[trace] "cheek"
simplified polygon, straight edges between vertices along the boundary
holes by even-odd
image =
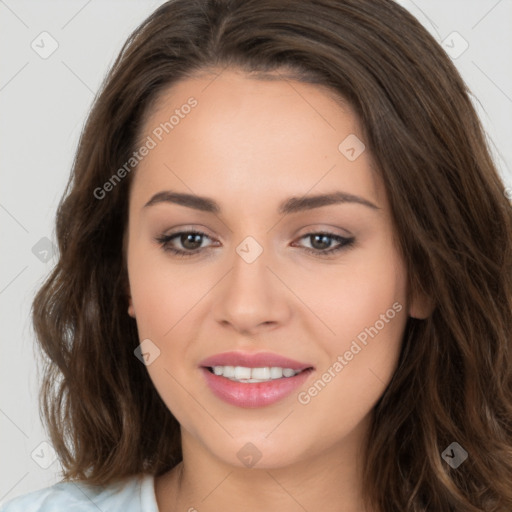
[[[187,315],[205,292],[204,287],[198,284],[197,280],[191,280],[189,275],[175,270],[171,273],[164,257],[151,255],[156,251],[134,247],[128,261],[131,294],[136,316],[137,327],[140,340],[150,339],[159,350],[158,354],[146,368],[155,388],[168,408],[189,431],[196,431],[193,422],[188,421],[187,407],[190,408],[189,397],[183,390],[184,375],[183,364],[187,357],[187,340],[191,333],[187,329]]]
[[[170,264],[168,256],[159,249],[141,244],[140,248],[135,246],[129,254],[128,267],[132,300],[140,333],[146,337],[164,340],[171,337],[181,326],[180,320],[184,318],[194,307],[200,299],[208,290],[208,281],[200,270],[196,270],[189,264],[184,264],[181,269],[176,263]]]
[[[174,313],[179,302],[177,293],[166,281],[162,274],[163,269],[156,265],[150,265],[146,262],[135,261],[130,271],[130,285],[132,300],[134,306],[138,328],[141,337],[153,338],[160,338],[172,327]]]
[[[335,278],[331,277],[321,300],[317,299],[321,318],[332,332],[316,338],[323,347],[327,359],[323,361],[325,370],[335,363],[341,355],[343,359],[343,369],[336,374],[322,400],[336,400],[336,396],[344,395],[349,390],[355,390],[346,396],[348,404],[352,404],[352,398],[359,397],[353,404],[368,404],[377,399],[392,375],[398,358],[404,329],[407,318],[406,311],[406,275],[403,263],[392,244],[383,236],[381,241],[375,245],[375,250],[355,253],[346,266],[341,267]]]
[[[336,307],[329,306],[328,312],[324,308],[325,320],[336,334],[323,337],[322,345],[327,356],[319,370],[318,379],[303,393],[301,402],[309,411],[310,415],[322,423],[331,425],[353,423],[352,427],[368,412],[381,396],[394,373],[400,352],[402,337],[407,318],[405,301],[406,295],[406,275],[401,259],[392,247],[382,243],[380,251],[362,258],[355,264],[347,267],[347,272],[340,279],[340,283],[336,290],[330,293],[331,304],[335,303]],[[330,433],[336,437],[336,427]]]
[[[338,324],[340,331],[346,335],[355,336],[366,328],[376,323],[392,306],[395,302],[399,302],[405,310],[404,302],[406,294],[404,270],[392,255],[381,254],[379,258],[373,258],[361,263],[357,268],[353,268],[345,280],[345,285],[342,297],[341,314],[337,317],[342,319],[342,325]],[[394,316],[395,311],[391,309],[389,316]]]
[[[299,280],[295,289],[321,321],[324,327],[321,331],[322,336],[315,336],[319,340],[325,340],[327,351],[340,350],[362,331],[379,321],[381,315],[390,309],[395,302],[399,302],[405,311],[406,287],[406,277],[404,265],[394,247],[383,236],[371,249],[355,251],[351,254],[347,253],[346,258],[342,264],[323,268],[321,272],[314,272],[305,279]],[[395,329],[390,324],[398,324],[396,332],[400,332],[400,322],[391,322],[385,332]],[[395,311],[391,310],[390,314],[394,317]]]

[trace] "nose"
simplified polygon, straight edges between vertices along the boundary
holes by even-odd
[[[237,253],[233,259],[233,265],[231,269],[219,285],[213,311],[216,321],[225,327],[229,327],[244,335],[253,336],[264,330],[274,329],[283,324],[288,320],[291,314],[289,300],[291,293],[283,283],[272,263],[272,258],[268,256],[268,251],[264,250],[253,261]]]

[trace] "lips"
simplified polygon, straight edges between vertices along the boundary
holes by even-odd
[[[313,369],[307,369],[292,377],[285,377],[278,379],[265,382],[255,383],[245,383],[233,381],[227,378],[215,375],[205,368],[200,368],[206,383],[213,395],[225,402],[231,405],[242,408],[258,408],[267,406],[283,400],[308,382],[314,371]]]
[[[302,363],[280,355],[268,352],[253,353],[233,352],[226,352],[209,357],[201,362],[200,367],[209,368],[216,366],[239,366],[252,368],[275,367],[288,368],[301,371],[310,368],[314,368],[312,364],[306,363]]]
[[[283,400],[307,382],[314,371],[314,367],[308,363],[304,363],[272,353],[256,353],[228,352],[211,356],[200,363],[202,373],[206,383],[213,395],[234,406],[245,408],[255,408],[267,406]],[[233,381],[228,378],[214,374],[210,369],[216,366],[223,366],[255,368],[275,367],[288,368],[299,372],[295,376],[279,378],[263,382],[254,383]]]

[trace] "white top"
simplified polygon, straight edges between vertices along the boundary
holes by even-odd
[[[65,511],[96,512],[100,511],[107,512],[111,511],[134,512],[159,512],[156,499],[154,483],[154,476],[146,473],[129,477],[122,482],[103,486],[94,486],[81,482],[60,482],[51,486],[16,497],[6,502],[0,506],[0,512],[48,512]]]

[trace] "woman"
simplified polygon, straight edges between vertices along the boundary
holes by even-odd
[[[506,511],[512,509],[512,279],[512,212],[464,83],[448,57],[418,21],[391,0],[309,0],[272,2],[264,0],[171,1],[161,6],[131,36],[111,70],[94,105],[80,141],[69,186],[57,212],[60,261],[34,301],[33,322],[48,364],[41,392],[41,405],[52,442],[64,468],[64,482],[10,501],[2,511],[67,509],[74,504],[85,510],[169,511],[180,510]]]

